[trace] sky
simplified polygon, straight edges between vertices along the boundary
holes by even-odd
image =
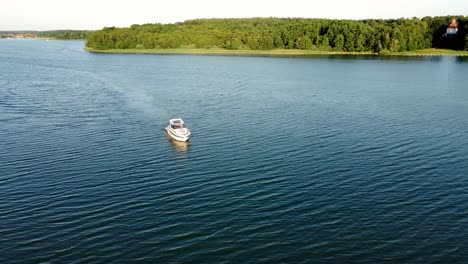
[[[198,18],[284,17],[322,18],[339,19],[402,18],[433,16],[460,15],[468,16],[468,0],[448,0],[442,1],[424,0],[389,0],[385,1],[371,0],[323,0],[319,1],[305,0],[233,0],[227,1],[217,0],[124,0],[1,0],[0,11],[0,30],[37,30],[78,29],[95,30],[108,26],[127,27],[133,24],[182,22],[186,20]]]

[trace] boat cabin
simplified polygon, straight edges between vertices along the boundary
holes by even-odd
[[[181,119],[171,119],[170,122],[170,126],[172,129],[176,129],[185,128],[185,125],[183,120]]]

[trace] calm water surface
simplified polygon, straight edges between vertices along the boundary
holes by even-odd
[[[358,263],[466,263],[468,256],[468,66],[467,60],[453,57],[394,59],[344,57],[284,58],[171,55],[101,55],[83,52],[83,42],[0,40],[0,263],[314,263],[319,262]],[[171,142],[163,130],[169,118],[182,116],[193,131],[189,144]]]

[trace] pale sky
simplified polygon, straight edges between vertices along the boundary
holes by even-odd
[[[318,1],[296,0],[232,0],[228,1],[214,0],[124,0],[0,0],[0,30],[42,30],[65,29],[87,29],[93,30],[108,26],[127,27],[133,24],[182,22],[189,19],[202,18],[275,17],[331,18],[336,19],[396,18],[455,15],[468,15],[468,0],[425,1],[421,0],[388,0],[384,1],[374,0],[322,0]]]

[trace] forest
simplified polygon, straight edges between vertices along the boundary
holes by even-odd
[[[87,35],[93,31],[79,30],[55,30],[53,31],[41,31],[37,33],[38,38],[39,37],[46,38],[52,38],[62,40],[74,40],[85,39],[89,36]]]
[[[284,49],[316,50],[354,52],[373,52],[383,54],[393,52],[398,52],[429,48],[451,49],[456,50],[468,50],[468,17],[456,16],[458,25],[458,31],[456,36],[448,36],[444,33],[452,20],[453,16],[441,17],[408,18],[385,20],[379,19],[359,20],[314,19],[298,18],[253,18],[231,19],[198,19],[172,24],[155,24],[133,25],[128,28],[107,27],[91,33],[87,37],[86,47],[99,50],[118,49],[158,49],[181,48],[221,48],[233,50],[261,50]]]

